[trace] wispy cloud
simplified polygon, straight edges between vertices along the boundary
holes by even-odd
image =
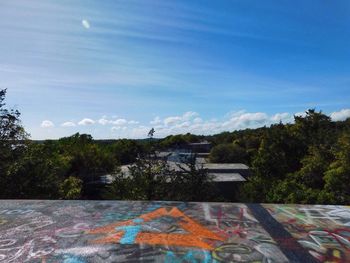
[[[172,116],[156,117],[147,124],[140,124],[141,122],[134,120],[129,120],[122,118],[109,118],[105,116],[96,121],[89,118],[82,119],[78,124],[82,126],[93,125],[100,125],[100,129],[110,130],[113,136],[129,138],[142,138],[146,137],[148,132],[151,128],[155,129],[157,138],[175,134],[191,133],[201,135],[207,135],[216,134],[225,131],[232,131],[250,128],[256,128],[270,125],[281,122],[284,123],[294,123],[294,116],[305,116],[305,112],[290,113],[286,112],[270,114],[263,112],[248,112],[244,110],[239,111],[232,111],[216,119],[206,119],[202,117],[197,112],[189,111],[179,115]],[[333,121],[345,120],[350,117],[350,109],[343,109],[329,114]],[[52,121],[44,120],[41,126],[45,128],[51,128],[55,126]],[[75,127],[76,123],[68,121],[62,124],[61,127]]]
[[[72,122],[68,121],[70,122],[65,122],[60,125],[63,127],[74,127],[77,125],[73,122]]]
[[[95,123],[95,121],[91,119],[87,118],[86,118],[82,119],[82,120],[78,122],[78,125],[84,126],[89,125],[91,125]]]
[[[82,26],[87,29],[91,28],[90,27],[90,24],[88,20],[84,19],[82,21]]]
[[[19,106],[25,126],[34,138],[45,137],[52,130],[59,136],[72,130],[64,127],[75,127],[70,123],[63,126],[62,120],[70,121],[73,115],[77,131],[90,132],[91,124],[99,137],[110,136],[111,127],[128,127],[114,130],[113,136],[135,136],[154,126],[159,134],[168,134],[191,130],[198,133],[203,133],[248,127],[293,119],[293,112],[314,107],[333,112],[332,119],[344,119],[348,114],[345,110],[335,114],[336,110],[349,108],[350,96],[348,90],[349,79],[347,71],[350,59],[348,49],[349,40],[346,1],[333,5],[313,4],[303,1],[298,8],[268,0],[262,6],[253,4],[248,1],[232,1],[224,4],[206,0],[196,2],[183,0],[175,1],[168,0],[143,2],[139,0],[121,1],[105,0],[103,5],[96,1],[74,1],[10,0],[0,4],[0,55],[1,59],[0,70],[1,87],[8,88],[8,102]],[[54,129],[41,129],[38,125],[47,116],[60,125]],[[110,116],[117,112],[121,118],[98,118],[103,114]],[[221,116],[230,109],[235,109],[235,116]],[[321,15],[328,12],[335,15],[325,21]],[[248,110],[242,114],[236,111],[242,108]],[[177,114],[188,109],[193,109],[185,114]],[[74,115],[79,112],[85,115]]]
[[[124,131],[128,128],[127,127],[115,126],[114,126],[110,129],[113,131],[125,130]]]
[[[155,117],[151,122],[150,120],[150,124],[155,125],[160,124],[162,122],[160,117],[159,116]]]
[[[98,123],[102,125],[105,125],[111,122],[107,119],[103,117],[104,118],[100,118],[98,121]]]
[[[134,125],[139,124],[139,122],[134,120],[127,120],[123,118],[114,118],[110,119],[105,116],[101,118],[98,121],[99,124],[104,125],[110,124],[111,125],[119,126]]]
[[[51,128],[55,126],[53,122],[49,120],[46,120],[42,121],[42,122],[40,126],[43,128]]]
[[[118,119],[110,121],[111,124],[118,126],[122,126],[128,123],[129,122],[125,119]]]
[[[330,117],[331,117],[333,121],[342,121],[348,119],[346,118],[350,118],[350,109],[342,109],[342,110],[335,112],[331,113]]]

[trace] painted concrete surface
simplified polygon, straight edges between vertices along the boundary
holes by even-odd
[[[129,201],[31,201],[1,200],[0,205],[0,262],[82,263],[91,262],[214,262],[280,262],[297,261],[306,262],[307,257],[292,257],[287,250],[300,243],[297,253],[306,253],[317,262],[349,262],[350,218],[350,208],[337,206],[309,206],[259,205],[266,215],[252,205],[225,203],[144,202]],[[273,231],[290,233],[290,239],[284,234],[278,239]],[[271,231],[271,219],[279,226]]]
[[[309,205],[277,205],[268,204],[263,205],[269,212],[292,236],[303,247],[316,259],[320,262],[350,262],[350,207],[339,206]]]

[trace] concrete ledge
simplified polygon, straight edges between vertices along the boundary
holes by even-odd
[[[350,262],[350,208],[342,206],[295,205],[220,203],[149,202],[129,201],[60,201],[28,200],[0,200],[0,262],[72,262],[76,263],[89,262],[225,262],[239,261],[270,262]]]

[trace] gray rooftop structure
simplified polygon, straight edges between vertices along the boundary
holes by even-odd
[[[246,181],[246,177],[249,173],[249,167],[244,164],[236,163],[237,164],[231,163],[226,164],[212,163],[197,163],[197,168],[199,169],[203,168],[208,170],[209,175],[213,175],[213,182],[242,182]],[[180,162],[168,161],[171,170],[182,172],[182,168],[189,169],[189,167],[185,164]],[[125,175],[129,175],[129,167],[132,165],[121,165],[121,170]]]
[[[238,173],[226,173],[228,174],[222,173],[211,173],[209,174],[213,176],[213,181],[216,182],[243,182],[247,180],[240,174]]]

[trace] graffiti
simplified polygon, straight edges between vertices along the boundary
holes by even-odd
[[[54,210],[53,215],[58,216],[62,216],[69,215],[69,216],[82,218],[89,215],[90,214],[85,211],[83,206],[65,206],[63,207],[59,207],[55,212]]]
[[[57,236],[67,238],[79,237],[80,235],[84,234],[85,231],[89,229],[89,225],[86,223],[78,223],[73,226],[74,227],[69,227],[56,230],[55,232]]]
[[[27,231],[29,232],[34,231],[47,226],[54,224],[54,222],[51,218],[46,216],[42,216],[31,220],[31,222],[20,225],[14,228],[13,230],[14,234],[16,232],[22,232]]]
[[[186,252],[186,253],[182,255],[178,255],[176,254],[172,251],[168,251],[165,258],[164,262],[169,263],[193,262],[195,263],[199,262],[208,263],[214,263],[217,261],[212,258],[210,252],[203,250],[205,251],[195,250],[191,250]]]
[[[207,229],[187,216],[174,206],[168,210],[165,208],[160,208],[152,212],[142,215],[137,218],[123,222],[114,223],[104,227],[99,228],[89,231],[90,234],[107,234],[109,236],[93,241],[97,243],[106,243],[110,242],[124,244],[134,244],[136,243],[141,244],[156,245],[177,246],[196,247],[204,249],[213,250],[212,246],[205,242],[204,239],[210,239],[223,241],[223,238]],[[169,223],[177,223],[186,233],[162,233],[142,232],[143,225],[150,222],[150,221],[159,219],[165,216],[168,220],[172,219],[173,222],[169,221]]]
[[[27,209],[14,209],[10,210],[6,209],[4,210],[0,210],[0,215],[19,215],[30,214],[34,212],[33,210]]]
[[[346,207],[334,206],[311,206],[273,205],[264,205],[269,211],[292,235],[314,258],[321,262],[345,262],[350,261],[350,229],[349,225],[350,219],[350,209]]]
[[[278,215],[278,218],[288,218],[291,223],[296,222],[297,224],[310,225],[322,225],[326,226],[330,224],[336,224],[348,226],[350,225],[350,209],[348,208],[337,206],[321,206],[317,205],[313,206],[302,206],[294,205],[296,206],[280,205],[265,205],[265,207],[271,211],[272,215]]]
[[[233,243],[231,244],[227,244],[217,247],[213,253],[213,258],[220,261],[225,262],[229,262],[241,259],[243,255],[250,255],[253,251],[249,246],[242,244],[237,244]]]
[[[95,246],[96,247],[90,246],[85,246],[83,247],[77,247],[62,249],[57,249],[55,250],[55,254],[61,255],[61,254],[65,255],[66,254],[78,256],[84,256],[91,255],[97,253],[101,251],[101,247]]]
[[[86,261],[82,258],[78,256],[74,256],[66,255],[65,257],[64,255],[63,263],[86,263]]]
[[[253,215],[251,210],[244,204],[216,203],[151,202],[85,201],[39,201],[0,201],[0,263],[36,262],[47,263],[129,262],[188,262],[193,263],[205,262],[212,263],[235,262],[288,262],[288,257],[280,250],[280,245],[294,247],[297,241],[305,251],[321,262],[342,262],[350,261],[349,253],[350,249],[350,215],[348,207],[332,206],[311,206],[263,205],[266,209],[293,237],[286,238],[271,237]]]
[[[0,243],[2,245],[0,248],[0,262],[23,262],[40,258],[50,254],[55,250],[53,246],[57,241],[48,236],[45,236],[36,238],[30,240],[21,245],[14,239],[10,240],[1,240]]]

